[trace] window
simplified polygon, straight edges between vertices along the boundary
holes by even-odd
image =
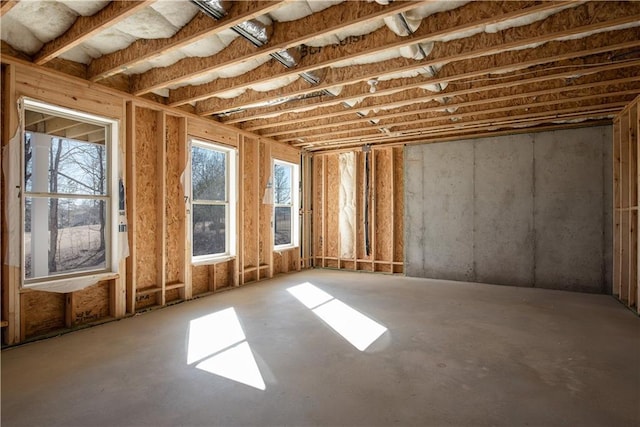
[[[235,212],[236,188],[236,150],[199,141],[192,141],[191,154],[192,246],[192,256],[194,262],[226,257],[235,255],[236,216]]]
[[[118,270],[114,251],[117,234],[116,220],[118,205],[117,177],[115,170],[117,151],[117,122],[111,120],[25,99],[24,104],[23,164],[22,173],[24,185],[23,212],[23,268],[25,284],[50,280]]]
[[[299,172],[298,165],[278,160],[274,160],[273,172],[274,210],[274,247],[278,249],[289,247],[293,247],[298,245],[298,226],[299,220],[297,212],[298,200],[298,178]]]

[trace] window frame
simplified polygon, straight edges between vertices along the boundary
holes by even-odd
[[[79,197],[64,193],[55,193],[36,191],[27,191],[24,187],[20,198],[20,222],[21,226],[20,245],[20,260],[22,285],[27,288],[45,284],[53,284],[90,278],[106,280],[118,273],[119,266],[118,247],[118,226],[117,222],[119,205],[119,120],[80,111],[25,97],[19,99],[20,106],[21,130],[20,151],[20,175],[21,189],[25,184],[25,158],[24,148],[26,133],[24,115],[27,110],[97,125],[105,127],[106,181],[105,195],[92,197],[83,195]],[[26,254],[25,235],[26,201],[27,197],[46,198],[82,198],[104,200],[106,204],[105,213],[105,268],[99,268],[68,272],[56,273],[30,278],[26,278]],[[72,138],[61,138],[59,139],[83,142]]]
[[[299,247],[300,231],[299,229],[300,225],[299,211],[300,187],[299,176],[300,178],[300,165],[298,164],[274,158],[272,161],[272,181],[273,203],[272,213],[273,217],[272,226],[273,249],[277,251],[290,249]],[[291,167],[291,204],[277,204],[275,194],[275,169],[276,165]],[[275,245],[275,212],[277,207],[285,207],[289,206],[291,210],[291,243]]]
[[[189,239],[191,243],[190,253],[192,265],[205,265],[223,261],[234,258],[237,252],[237,208],[238,186],[238,151],[236,147],[228,146],[217,143],[196,138],[189,138],[189,154],[187,172],[185,176],[188,183],[189,211],[190,216],[189,221]],[[225,186],[226,202],[214,201],[205,201],[195,202],[193,195],[193,173],[192,166],[193,146],[205,149],[225,153]],[[199,255],[194,255],[193,250],[193,209],[194,205],[206,205],[227,206],[225,214],[225,245],[226,251],[222,253]]]

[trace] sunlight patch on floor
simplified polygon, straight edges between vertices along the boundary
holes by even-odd
[[[388,329],[353,308],[310,283],[307,282],[287,289],[293,296],[301,302],[339,334],[360,351],[364,351],[381,336]]]
[[[234,308],[232,307],[190,321],[187,350],[187,364],[199,363],[194,367],[205,371],[264,391],[266,387],[263,379]]]

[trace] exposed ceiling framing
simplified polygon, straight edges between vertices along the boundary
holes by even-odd
[[[580,126],[607,122],[640,92],[640,2],[630,1],[338,1],[286,0],[268,1],[213,1],[225,13],[219,20],[198,9],[193,2],[149,1],[86,1],[82,10],[65,10],[66,3],[46,1],[1,1],[2,55],[13,55],[52,68],[191,112],[311,151],[379,144],[416,143],[498,133]],[[67,18],[45,35],[19,27],[35,13],[64,13]],[[256,45],[232,32],[248,26],[262,31],[265,42]],[[63,134],[92,138],[90,131],[61,127]],[[120,44],[115,50],[104,42],[114,36]],[[291,62],[285,66],[276,56],[283,55]],[[23,40],[39,37],[31,47]],[[65,126],[50,119],[49,126]],[[141,35],[136,25],[148,31]]]

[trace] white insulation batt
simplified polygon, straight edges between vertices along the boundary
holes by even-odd
[[[340,246],[340,257],[344,259],[355,259],[355,243],[356,226],[355,222],[356,204],[355,171],[355,152],[347,152],[339,154],[339,170],[340,178],[339,201],[339,224]]]
[[[189,22],[198,12],[198,8],[189,1],[159,0],[115,25],[105,29],[79,45],[62,54],[61,58],[89,65],[93,59],[123,48],[140,39],[154,39],[171,37]],[[37,53],[43,45],[64,33],[79,16],[92,16],[110,3],[105,0],[62,0],[54,1],[26,0],[20,2],[2,17],[1,38],[16,49],[31,55]],[[403,14],[410,31],[405,26],[399,14],[345,27],[334,33],[317,37],[304,43],[310,46],[325,46],[346,41],[350,43],[349,38],[369,34],[385,26],[400,37],[408,37],[411,31],[417,31],[428,16],[465,6],[469,1],[442,0],[423,3]],[[549,10],[462,31],[450,33],[419,46],[415,44],[399,48],[394,48],[334,63],[329,66],[335,68],[360,65],[404,57],[419,60],[425,55],[429,57],[434,42],[443,42],[472,36],[482,32],[493,33],[506,29],[530,24],[544,19],[567,8],[575,7],[584,1],[575,1]],[[139,74],[158,67],[167,67],[187,57],[206,57],[220,52],[238,36],[233,30],[227,29],[217,34],[183,47],[140,62],[122,71],[126,74]],[[265,24],[294,21],[342,2],[343,0],[301,0],[290,2],[283,2],[282,6],[256,19]],[[267,54],[217,71],[205,73],[154,91],[163,96],[168,96],[168,90],[188,85],[199,85],[221,78],[232,78],[249,72],[272,59]],[[292,83],[294,77],[268,80],[252,88],[257,91],[276,90]],[[425,73],[421,70],[412,70],[407,72],[393,72],[377,76],[380,81],[411,77]],[[218,98],[233,98],[244,94],[245,88],[217,94]],[[426,85],[422,87],[429,91],[438,92],[445,88],[446,82],[442,86]],[[559,40],[586,37],[596,32],[574,34]],[[387,5],[391,0],[368,0]],[[618,29],[640,25],[639,22],[624,25]],[[528,45],[516,49],[530,49],[536,45]]]

